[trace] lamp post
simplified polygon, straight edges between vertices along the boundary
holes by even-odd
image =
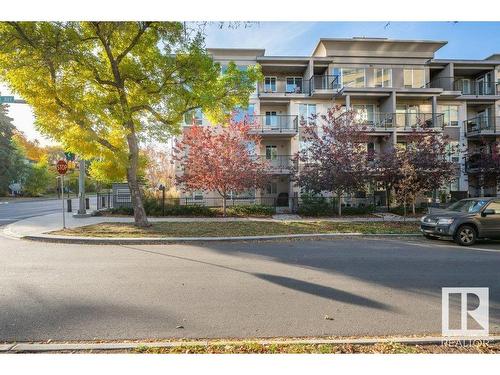
[[[162,193],[162,216],[165,216],[165,186],[162,184],[160,184],[158,188]]]

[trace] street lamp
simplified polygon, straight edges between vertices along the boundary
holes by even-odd
[[[162,216],[165,216],[165,186],[162,184],[161,183],[158,187],[158,188],[162,193]]]

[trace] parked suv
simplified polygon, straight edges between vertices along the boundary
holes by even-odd
[[[457,244],[464,246],[469,246],[474,244],[478,238],[500,238],[500,197],[489,197],[487,198],[481,198],[463,199],[453,204],[446,209],[437,210],[421,218],[421,230],[424,236],[428,238],[453,238]]]

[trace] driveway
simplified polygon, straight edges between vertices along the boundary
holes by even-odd
[[[490,287],[490,333],[500,333],[500,243],[482,244],[466,249],[447,242],[420,240],[349,238],[330,240],[314,240],[274,242],[218,243],[147,246],[99,246],[37,243],[0,237],[0,341],[177,338],[311,336],[347,336],[370,335],[439,334],[441,329],[441,287]]]

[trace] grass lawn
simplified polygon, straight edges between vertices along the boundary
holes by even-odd
[[[440,345],[410,345],[395,343],[382,343],[370,345],[336,344],[270,344],[266,345],[258,343],[242,343],[240,344],[211,344],[207,346],[200,346],[190,345],[174,347],[164,347],[160,348],[150,347],[139,347],[133,351],[137,353],[162,354],[248,354],[254,353],[277,354],[285,353],[300,354],[304,353],[325,354],[354,354],[358,353],[367,354],[408,354],[443,353],[465,353],[488,354],[500,353],[500,344],[494,343],[487,345],[474,345],[470,347],[452,347]]]
[[[256,221],[236,221],[234,222],[156,222],[147,228],[139,228],[130,223],[103,223],[76,228],[55,231],[50,234],[59,235],[101,237],[205,237],[228,236],[274,235],[287,234],[311,234],[334,233],[348,233],[357,232],[367,234],[402,234],[419,233],[419,223],[413,222],[363,222],[343,223],[324,221],[301,222],[297,221],[284,222]]]

